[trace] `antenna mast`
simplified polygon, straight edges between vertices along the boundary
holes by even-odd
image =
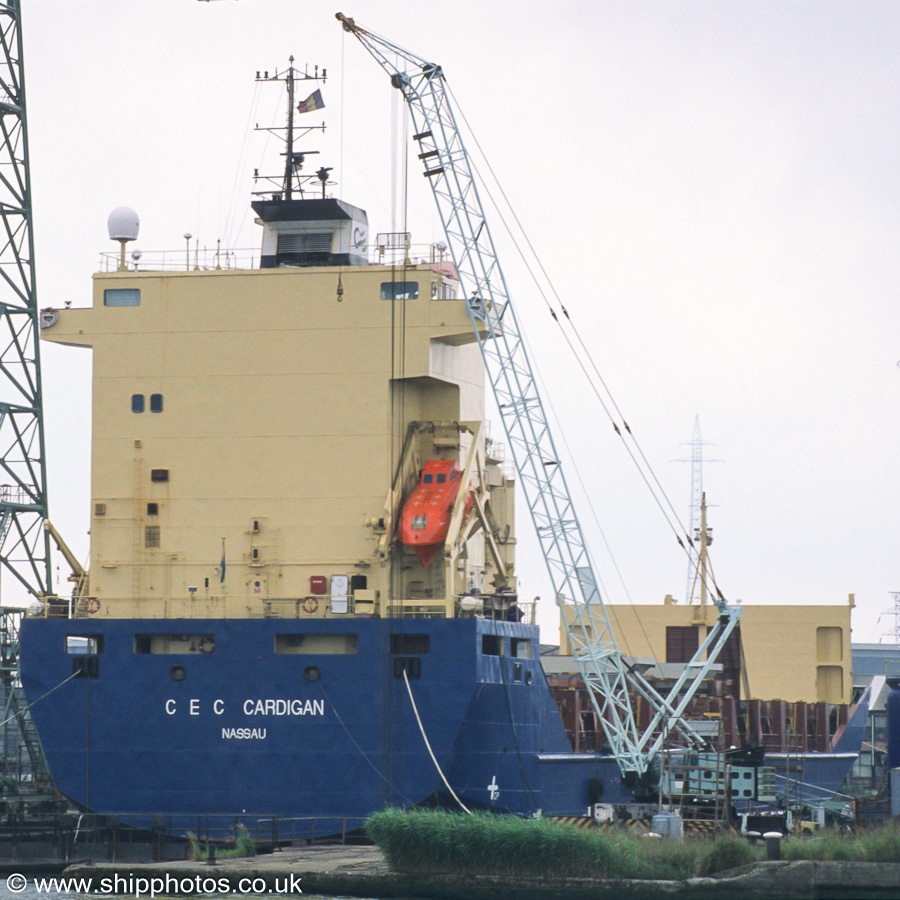
[[[296,94],[295,89],[296,83],[305,81],[326,82],[328,70],[315,66],[313,74],[301,72],[293,66],[294,57],[290,55],[288,68],[280,72],[275,70],[271,76],[268,70],[256,73],[256,80],[263,82],[285,82],[288,101],[286,126],[277,128],[272,127],[262,128],[257,125],[255,130],[275,134],[285,142],[285,162],[283,174],[279,176],[261,176],[257,169],[254,173],[254,178],[278,187],[280,198],[288,201],[292,200],[294,193],[303,194],[303,182],[315,178],[323,182],[323,192],[325,179],[320,175],[301,176],[301,170],[306,157],[319,151],[294,151],[295,138],[304,136],[314,130],[325,131],[325,125],[307,125],[297,129],[295,125],[295,115],[324,108],[324,103],[318,89],[298,106],[295,102]],[[272,194],[271,190],[257,193]],[[295,129],[300,133],[295,135]]]

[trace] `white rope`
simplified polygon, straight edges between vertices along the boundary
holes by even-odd
[[[444,784],[454,799],[467,815],[472,813],[463,803],[453,790],[443,772],[432,750],[419,715],[405,668],[403,671],[403,676],[419,729],[426,747],[433,763]]]
[[[17,718],[22,713],[30,709],[43,699],[63,685],[77,676],[77,671],[72,674],[31,703],[20,708],[15,714],[0,722],[0,727]]]

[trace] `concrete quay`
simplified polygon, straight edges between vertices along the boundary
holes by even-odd
[[[415,898],[433,900],[622,900],[740,900],[757,897],[766,900],[897,900],[900,896],[900,864],[795,861],[761,862],[712,877],[694,878],[684,881],[647,881],[635,880],[402,873],[391,871],[377,847],[321,845],[275,852],[250,858],[220,860],[213,866],[196,860],[138,864],[85,862],[68,867],[65,877],[93,878],[93,892],[150,895],[152,884],[156,894],[186,894],[174,883],[188,880],[201,888],[192,893],[210,893],[211,881],[222,879],[218,893],[320,894],[372,898]],[[100,886],[103,878],[120,887],[116,892]]]

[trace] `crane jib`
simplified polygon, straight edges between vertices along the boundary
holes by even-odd
[[[718,621],[665,698],[626,662],[618,648],[560,462],[493,241],[441,67],[357,25],[353,19],[337,13],[344,30],[355,35],[385,71],[394,87],[402,90],[412,116],[419,153],[440,217],[448,246],[466,296],[468,311],[557,599],[575,658],[595,711],[626,784],[639,782],[673,728],[692,746],[704,744],[682,716],[735,626],[742,610],[720,602]],[[648,701],[653,712],[647,728],[639,730],[629,696],[630,689]]]

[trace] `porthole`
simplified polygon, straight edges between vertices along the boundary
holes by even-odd
[[[314,682],[319,680],[321,675],[319,667],[314,665],[306,667],[303,671],[303,676],[307,681]]]
[[[171,680],[178,682],[183,681],[186,677],[186,668],[180,665],[176,665],[171,667],[169,675]]]

